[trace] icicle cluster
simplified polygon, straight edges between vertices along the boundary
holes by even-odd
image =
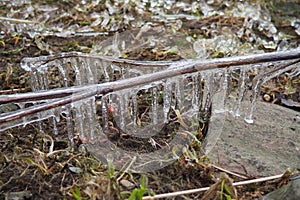
[[[207,152],[215,145],[217,139],[222,131],[227,112],[237,117],[243,116],[247,123],[253,123],[253,114],[261,85],[275,76],[293,68],[294,64],[283,68],[278,61],[277,63],[241,66],[195,72],[161,80],[148,84],[140,85],[118,91],[114,91],[104,95],[91,97],[62,106],[40,112],[0,125],[0,131],[13,127],[47,119],[51,122],[54,134],[59,134],[58,124],[63,118],[66,124],[65,128],[72,144],[75,136],[79,136],[82,141],[88,145],[100,145],[101,152],[116,147],[98,143],[106,138],[105,134],[110,127],[109,123],[113,120],[120,130],[135,137],[150,138],[158,134],[164,125],[169,123],[175,112],[180,123],[179,117],[190,124],[187,126],[183,125],[184,129],[178,129],[177,132],[189,132],[196,135],[199,130],[199,122],[209,121],[209,129],[205,144]],[[137,66],[129,64],[111,62],[92,55],[77,53],[63,53],[58,55],[35,58],[24,58],[20,66],[30,73],[32,91],[36,92],[58,88],[68,88],[72,86],[86,86],[87,90],[95,90],[95,84],[130,78],[159,71],[168,68],[168,66]],[[153,165],[143,165],[154,157],[160,162],[166,158],[159,158],[171,152],[172,155],[167,156],[167,160],[174,160],[174,152],[169,151],[185,145],[190,141],[183,141],[179,133],[171,142],[168,149],[162,148],[163,152],[141,155],[118,149],[112,151],[112,156],[125,162],[129,159],[138,157],[141,165],[147,168],[141,171],[153,170]],[[20,109],[52,100],[42,100],[14,104]],[[177,67],[185,62],[175,62],[170,68]],[[40,122],[40,130],[43,131],[43,127]],[[0,106],[3,111],[5,104]],[[170,163],[166,161],[165,165]]]

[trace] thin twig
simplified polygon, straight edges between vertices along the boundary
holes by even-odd
[[[119,182],[125,174],[126,173],[128,172],[130,168],[136,160],[137,158],[138,157],[134,156],[124,171],[123,169],[119,170],[122,172],[118,178],[117,177],[117,182]],[[125,167],[125,166],[126,165],[122,166]]]
[[[175,197],[180,195],[184,195],[196,193],[203,192],[209,190],[210,187],[203,187],[205,188],[200,188],[188,190],[174,192],[170,193],[160,194],[152,196],[146,196],[141,199],[145,200],[148,200],[164,198]],[[280,178],[284,175],[282,174],[278,175],[277,175],[266,177],[255,179],[243,181],[233,183],[232,185],[235,186],[245,185],[255,183],[267,181]]]
[[[0,95],[4,94],[8,94],[22,92],[27,92],[31,91],[31,88],[29,87],[25,87],[27,88],[18,88],[14,89],[0,90]]]
[[[240,178],[247,179],[248,177],[242,175],[234,172],[232,172],[223,168],[212,164],[211,166],[212,166],[217,169],[221,171],[225,172],[232,175],[236,176]]]
[[[49,151],[47,154],[47,157],[49,153],[50,154],[53,152],[54,148],[54,142],[53,138],[49,135],[48,134],[44,134],[44,136],[48,138],[50,140],[50,144]]]
[[[69,97],[63,98],[47,103],[37,105],[23,109],[22,109],[8,113],[3,113],[5,114],[0,115],[0,123],[5,122],[11,121],[28,115],[38,113],[38,112],[46,110],[64,105],[81,100],[87,98],[94,96],[98,93],[97,92],[95,89],[91,89],[91,91],[81,93],[73,95]]]
[[[17,23],[33,24],[37,24],[41,22],[36,21],[26,20],[14,18],[0,17],[0,20],[7,21],[9,21]]]
[[[45,56],[41,56],[37,58],[35,57],[27,57],[23,59],[22,58],[22,63],[37,63],[42,64],[50,62],[54,60],[65,58],[73,58],[71,57],[77,58],[81,58],[98,59],[102,61],[114,63],[119,64],[126,64],[138,66],[155,67],[169,66],[175,63],[173,62],[175,61],[144,61],[132,60],[128,59],[116,58],[109,56],[95,55],[91,54],[87,54],[79,52],[69,52],[65,53],[66,52],[63,53]]]
[[[85,91],[91,88],[91,86],[73,86],[75,87],[64,88],[54,89],[45,91],[41,91],[22,93],[18,94],[2,95],[0,98],[0,103],[6,103],[15,102],[13,103],[28,101],[36,101],[54,99],[58,99],[64,97],[69,96],[76,93],[80,92]]]

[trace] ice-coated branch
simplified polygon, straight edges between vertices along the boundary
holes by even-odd
[[[121,84],[128,88],[133,80],[139,84],[145,84],[154,81],[172,77],[183,74],[204,70],[247,64],[254,64],[263,62],[267,62],[284,60],[295,59],[300,58],[300,49],[297,50],[281,52],[267,53],[235,57],[221,58],[217,59],[205,60],[205,61],[198,59],[172,62],[168,61],[162,61],[158,62],[150,61],[139,61],[124,59],[114,58],[106,56],[102,56],[83,54],[76,52],[64,53],[56,55],[46,56],[39,59],[39,62],[48,62],[56,59],[70,57],[75,57],[97,58],[106,61],[122,64],[127,64],[141,66],[167,66],[174,66],[173,68],[169,69],[163,71],[137,77],[133,79],[127,79],[124,81],[129,83],[127,87],[123,80],[121,83],[117,83],[117,85]],[[0,98],[0,103],[15,102],[31,100],[38,100],[58,98],[68,96],[77,92],[83,91],[92,86],[74,86],[74,87],[54,89],[53,90],[43,91],[9,95],[2,95]],[[26,58],[24,62],[32,62],[36,58]],[[115,91],[118,87],[114,88]]]
[[[134,65],[151,66],[156,66],[161,65],[170,66],[168,69],[153,73],[139,76],[101,84],[95,84],[87,86],[78,86],[67,88],[56,89],[47,91],[26,93],[13,95],[3,95],[0,99],[0,103],[4,103],[20,101],[37,100],[56,98],[56,100],[42,104],[0,115],[0,123],[9,121],[42,111],[71,103],[79,100],[97,95],[103,95],[107,93],[153,82],[185,74],[206,70],[248,64],[253,64],[265,62],[279,61],[297,59],[287,63],[287,65],[291,65],[300,61],[300,49],[295,50],[280,52],[267,53],[252,55],[232,57],[206,60],[199,60],[201,59],[171,62],[146,62],[122,59],[116,59],[108,57],[93,56],[96,58],[104,58],[108,61]],[[76,56],[88,56],[84,54],[76,54]],[[53,56],[53,59],[57,59],[57,56]],[[73,54],[69,56],[75,56],[74,52]]]

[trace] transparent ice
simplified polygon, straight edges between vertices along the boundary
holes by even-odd
[[[40,122],[39,130],[43,132],[42,120],[48,119],[55,135],[59,134],[58,125],[63,118],[66,122],[66,130],[72,145],[77,135],[92,151],[101,152],[112,148],[117,160],[125,161],[131,158],[138,158],[136,167],[132,170],[138,171],[137,166],[143,171],[153,170],[153,166],[143,164],[151,161],[142,159],[156,157],[158,162],[162,162],[160,167],[170,163],[173,158],[169,154],[171,149],[181,145],[186,145],[189,141],[184,142],[181,135],[187,131],[193,134],[197,133],[199,126],[192,126],[179,129],[169,148],[163,148],[157,152],[153,152],[147,155],[139,154],[118,149],[114,145],[98,143],[106,139],[105,132],[112,126],[108,123],[113,120],[120,130],[133,136],[143,138],[150,138],[158,134],[164,125],[169,123],[171,119],[171,114],[174,110],[178,110],[182,118],[187,122],[209,120],[209,130],[205,142],[206,152],[211,150],[222,132],[224,121],[228,113],[236,117],[243,117],[247,123],[255,123],[253,118],[256,102],[259,97],[259,88],[268,80],[296,66],[283,67],[281,62],[257,64],[201,71],[177,76],[146,84],[131,87],[121,90],[76,101],[66,105],[53,108],[12,121],[0,124],[0,130],[4,130],[21,125],[25,126],[33,122]],[[170,66],[165,65],[151,66],[139,66],[112,62],[93,55],[73,52],[35,58],[26,58],[22,60],[21,67],[30,73],[30,81],[33,92],[64,88],[68,90],[79,86],[83,87],[82,93],[97,89],[97,83],[109,83],[115,81],[157,72],[169,68],[173,69],[193,62],[192,60],[175,62]],[[27,107],[46,103],[54,100],[47,99],[22,103],[15,103],[15,113]],[[7,115],[5,104],[0,104],[1,113],[0,117]],[[110,114],[109,106],[114,107],[114,112]],[[162,155],[169,155],[167,159],[161,158]],[[145,101],[150,106],[144,109]],[[100,116],[102,120],[99,120],[99,110],[101,110]],[[145,120],[145,115],[150,118]],[[94,150],[98,148],[102,150]]]

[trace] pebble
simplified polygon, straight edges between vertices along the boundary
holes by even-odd
[[[135,186],[135,184],[125,179],[122,179],[120,182],[120,184],[126,188],[127,189],[133,189]]]

